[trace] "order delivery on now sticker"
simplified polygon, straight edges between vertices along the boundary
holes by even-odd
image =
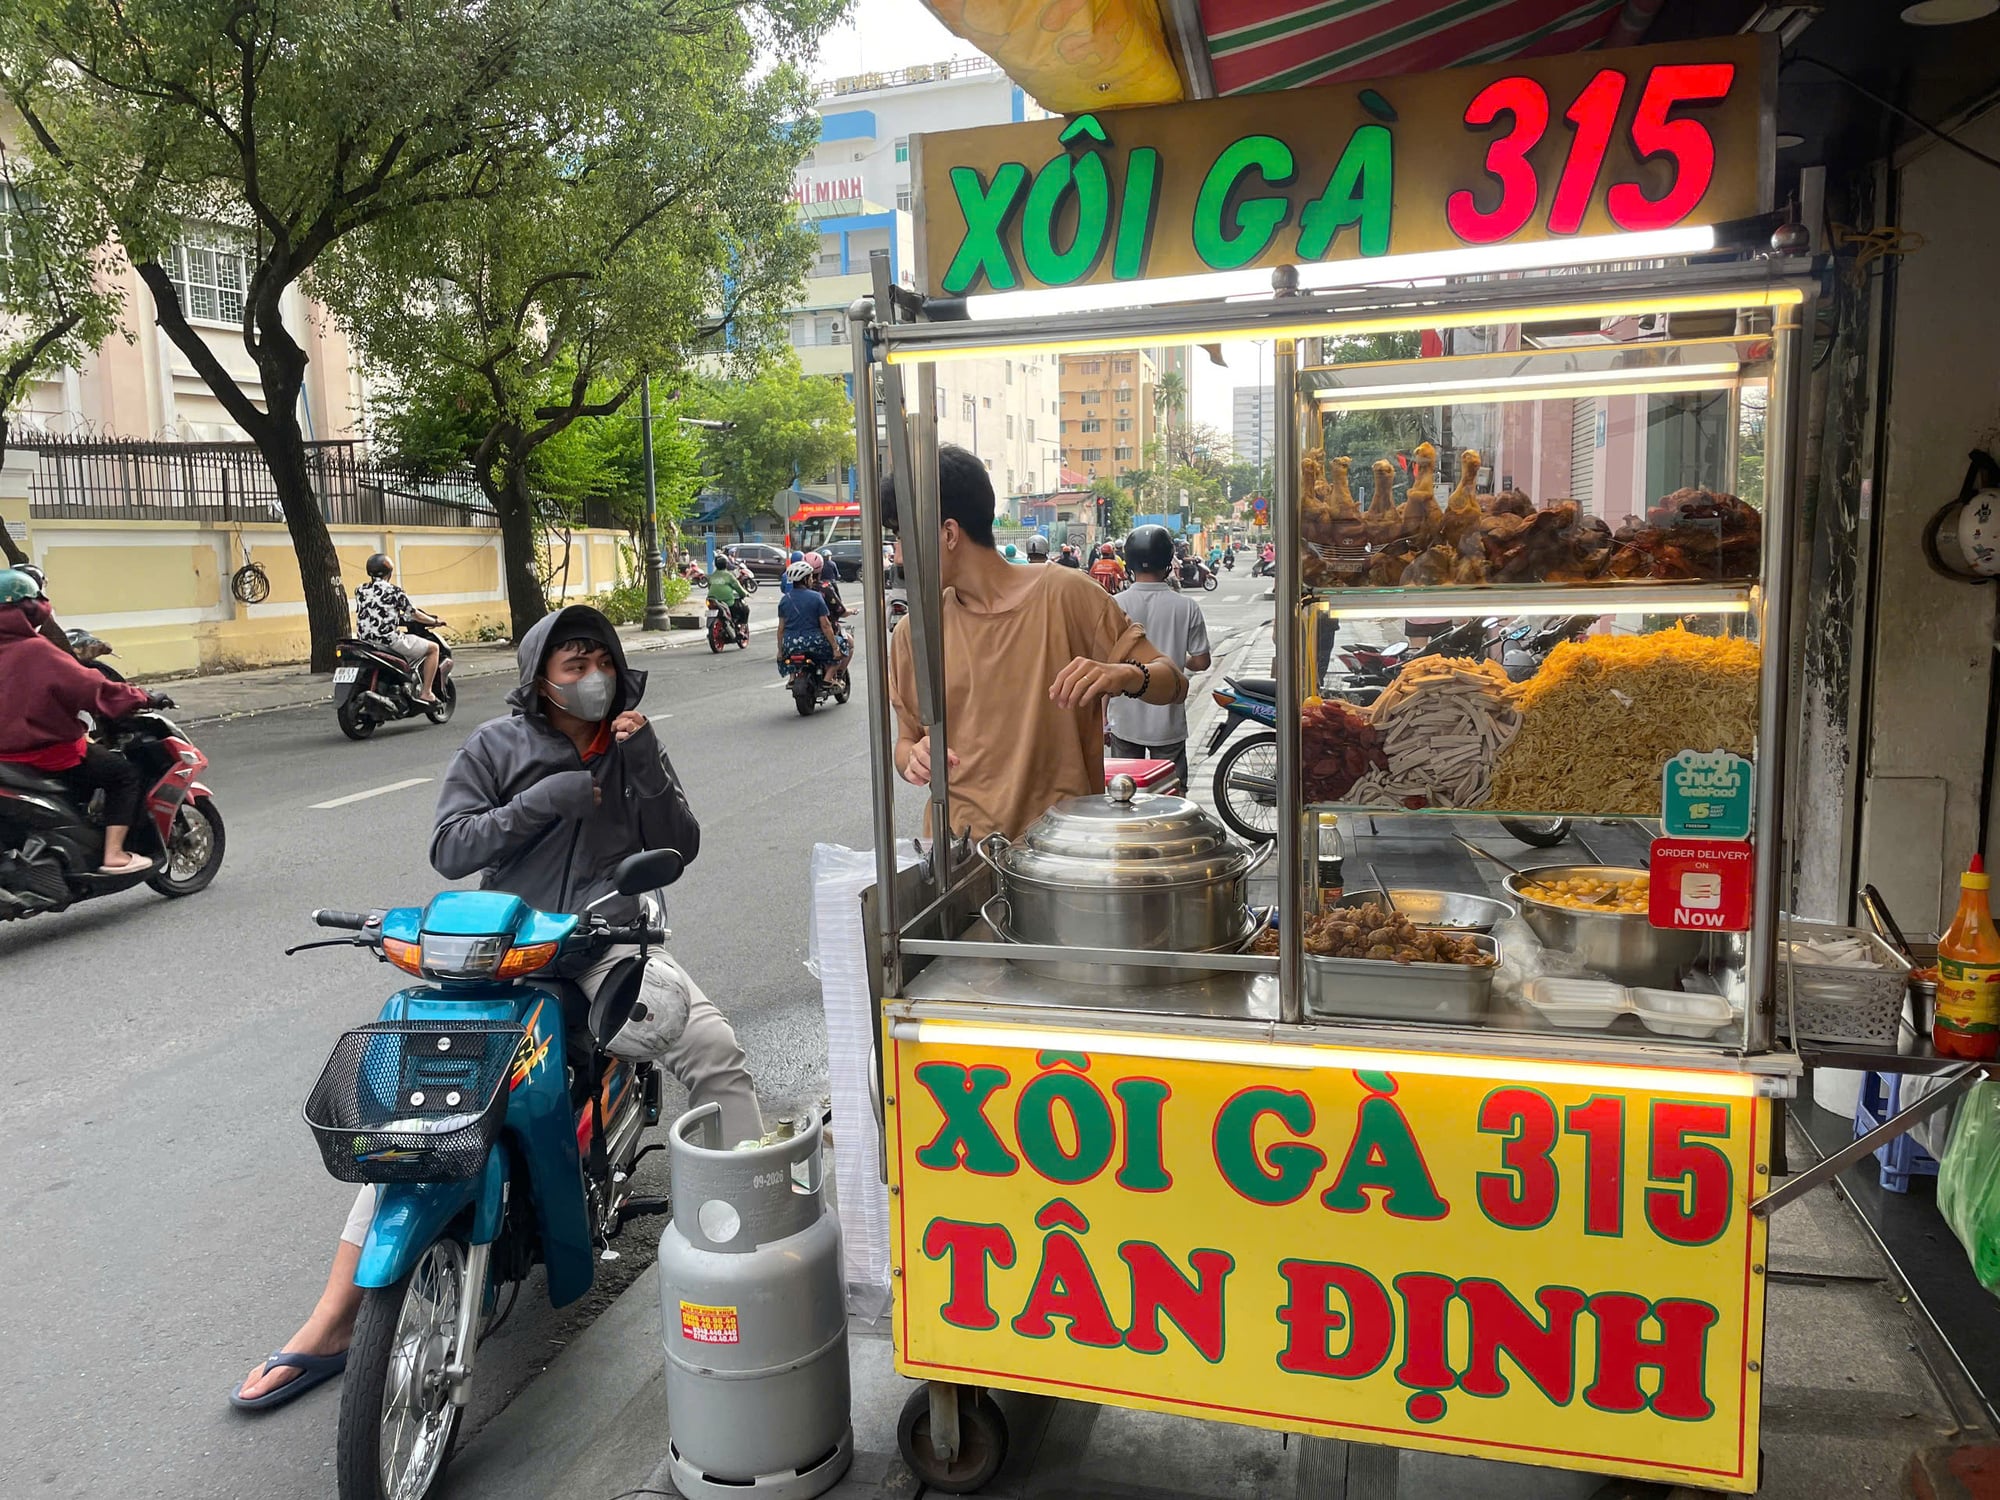
[[[693,1303],[684,1300],[679,1303],[682,1335],[689,1341],[710,1344],[735,1344],[739,1342],[738,1308],[731,1306],[716,1306]]]

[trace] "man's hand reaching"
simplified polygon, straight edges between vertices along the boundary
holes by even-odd
[[[928,787],[930,783],[932,766],[930,737],[927,733],[913,745],[901,773],[904,780],[914,785]],[[962,762],[955,752],[948,752],[948,769],[956,770]]]
[[[648,724],[646,716],[635,709],[618,714],[612,722],[612,731],[615,741],[623,742]]]
[[[1101,662],[1078,656],[1059,672],[1049,690],[1050,699],[1066,709],[1086,708],[1109,698],[1137,689],[1142,679],[1140,668],[1133,664]]]

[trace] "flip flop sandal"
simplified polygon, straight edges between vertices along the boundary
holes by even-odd
[[[231,1405],[243,1411],[266,1411],[285,1404],[341,1374],[348,1360],[347,1350],[334,1355],[317,1355],[278,1351],[265,1360],[260,1373],[275,1368],[289,1367],[300,1371],[293,1379],[257,1397],[245,1398],[241,1393],[252,1377],[247,1377],[230,1396]]]
[[[96,873],[100,875],[113,876],[139,873],[152,867],[153,861],[147,857],[129,853],[126,862],[115,868],[100,866]]]

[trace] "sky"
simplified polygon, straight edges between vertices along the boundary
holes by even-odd
[[[810,71],[822,82],[850,74],[981,55],[977,47],[953,35],[919,0],[857,0],[849,21],[829,32]],[[1258,350],[1247,342],[1222,346],[1227,368],[1219,367],[1198,351],[1194,358],[1189,416],[1191,420],[1211,424],[1226,433],[1230,432],[1234,388],[1258,384]],[[1270,382],[1270,349],[1262,350],[1262,383]]]

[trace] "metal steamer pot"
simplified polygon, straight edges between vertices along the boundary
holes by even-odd
[[[1236,951],[1245,946],[1259,928],[1246,902],[1247,877],[1274,849],[1267,844],[1254,854],[1233,843],[1222,826],[1194,803],[1180,796],[1138,794],[1131,777],[1118,776],[1104,795],[1066,799],[1050,809],[1016,842],[991,834],[976,847],[996,873],[1000,889],[981,911],[1003,941],[1026,944],[1200,954]],[[1111,986],[1165,985],[1212,977],[1220,970],[1044,960],[1015,960],[1023,970],[1067,982]]]

